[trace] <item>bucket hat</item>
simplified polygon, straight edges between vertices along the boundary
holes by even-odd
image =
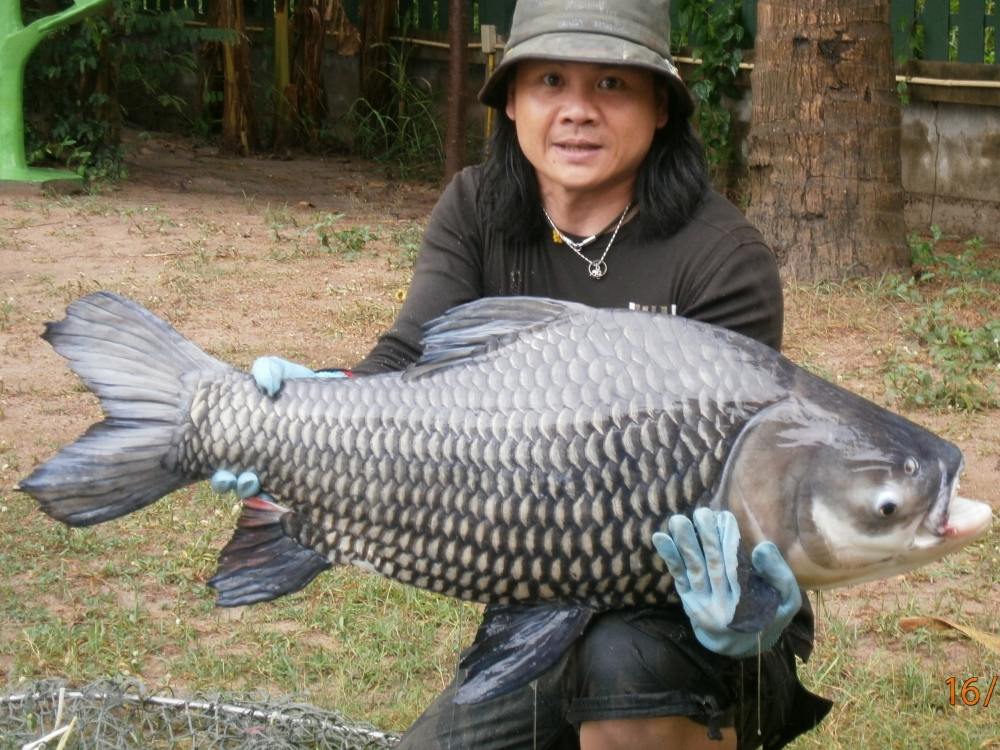
[[[694,110],[693,100],[670,56],[670,23],[669,0],[520,0],[515,7],[511,29],[502,60],[479,93],[479,102],[500,109],[506,105],[506,79],[518,61],[536,59],[637,66],[648,69],[664,78],[669,86],[671,95],[680,100],[687,116]]]

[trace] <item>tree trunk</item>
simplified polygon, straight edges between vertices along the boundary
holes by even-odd
[[[749,159],[752,200],[747,214],[776,252],[784,276],[806,282],[877,273],[907,266],[900,156],[900,107],[895,85],[888,0],[761,0],[758,5],[758,32],[755,43],[755,65],[752,77],[752,124]]]
[[[292,118],[297,106],[295,92],[291,85],[290,36],[288,6],[288,0],[274,0],[274,26],[275,104],[272,148],[277,152],[286,151],[289,141]]]
[[[465,91],[468,67],[466,34],[467,20],[466,8],[467,0],[450,0],[449,21],[449,73],[447,107],[447,125],[445,149],[445,184],[449,183],[456,173],[465,166],[465,144],[466,126]]]
[[[327,19],[333,15],[333,9],[329,1],[317,0],[300,0],[296,3],[295,18],[295,39],[292,72],[292,87],[296,96],[297,128],[302,140],[313,150],[319,150],[321,126],[326,119],[326,100],[324,86],[323,67],[326,39]]]
[[[388,47],[396,10],[396,0],[366,0],[361,3],[360,12],[361,53],[360,58],[360,94],[373,109],[385,113],[390,105],[392,93],[390,84],[391,76],[388,66],[389,60]]]
[[[242,0],[217,0],[217,27],[235,32],[235,43],[223,43],[222,48],[224,77],[223,94],[222,152],[247,155],[256,145],[255,128],[254,124],[249,46],[245,29],[245,20]]]
[[[100,94],[99,103],[93,109],[93,118],[106,125],[107,129],[104,140],[111,146],[121,143],[122,115],[119,93],[120,56],[109,42],[110,37],[105,36],[100,42],[96,50],[98,58],[95,66],[82,71],[79,88],[81,101],[89,102],[94,94]],[[114,7],[110,4],[105,6],[102,12],[114,34],[124,35],[124,30],[115,23]]]

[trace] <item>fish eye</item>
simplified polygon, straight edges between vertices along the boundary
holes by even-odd
[[[909,457],[904,461],[903,468],[906,475],[911,476],[917,473],[919,469],[919,462],[913,457]]]
[[[887,501],[878,506],[878,512],[884,517],[889,517],[895,514],[898,507],[896,503],[889,501]]]

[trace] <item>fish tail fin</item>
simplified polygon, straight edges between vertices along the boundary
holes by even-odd
[[[166,323],[135,302],[109,292],[97,292],[71,303],[63,320],[47,324],[43,338],[69,362],[71,368],[100,400],[106,417],[22,481],[18,488],[35,498],[45,513],[69,525],[82,526],[103,522],[137,510],[193,480],[176,471],[177,458],[174,443],[177,429],[186,417],[195,382],[206,373],[229,371],[231,367],[208,355]]]

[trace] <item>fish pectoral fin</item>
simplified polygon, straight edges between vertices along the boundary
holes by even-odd
[[[454,699],[457,704],[477,703],[509,693],[528,684],[554,666],[583,632],[596,612],[591,608],[576,604],[558,605],[517,605],[494,605],[487,610],[487,615],[474,643],[463,657],[460,666],[466,673]]]
[[[758,633],[773,623],[781,600],[779,592],[756,572],[749,570],[745,578],[741,574],[741,595],[732,619],[728,625],[731,630],[742,633]],[[740,568],[744,568],[744,557],[740,556]],[[750,567],[748,558],[745,566]]]
[[[330,562],[317,552],[304,546],[288,534],[297,518],[295,513],[268,499],[258,496],[245,499],[235,534],[220,554],[218,571],[207,583],[218,592],[217,605],[225,607],[240,606],[273,599],[300,590],[317,575],[330,566]]]

